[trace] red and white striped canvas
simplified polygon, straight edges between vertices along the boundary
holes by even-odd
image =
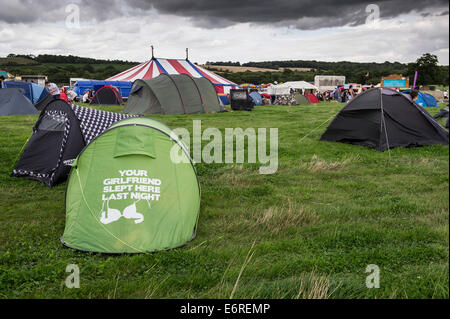
[[[198,78],[200,77],[204,77],[210,80],[216,88],[216,91],[220,94],[228,94],[230,89],[239,87],[238,85],[212,72],[192,63],[188,60],[176,59],[171,59],[155,58],[151,60],[140,64],[132,68],[107,79],[107,81],[130,81],[132,82],[138,79],[151,79],[163,73],[168,74],[186,74],[190,76]]]

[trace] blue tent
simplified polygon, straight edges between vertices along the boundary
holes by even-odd
[[[425,107],[437,107],[439,106],[437,100],[432,95],[425,93],[419,92],[419,96],[416,102],[418,104]]]
[[[431,95],[426,93],[418,92],[418,97],[415,103],[423,107],[439,107],[437,100]],[[412,91],[410,90],[406,90],[401,92],[405,93],[409,93]]]
[[[252,100],[255,106],[256,105],[261,105],[263,104],[261,95],[256,91],[254,91],[250,93],[249,96]]]
[[[96,91],[104,86],[112,86],[118,89],[120,95],[124,98],[128,98],[132,87],[133,82],[125,81],[105,81],[89,80],[84,81],[77,81],[74,86],[73,90],[78,96],[82,96],[85,91],[92,89]]]
[[[19,88],[23,90],[24,91],[24,95],[34,104],[38,103],[38,102],[44,98],[49,94],[45,87],[44,86],[29,82],[15,81],[6,81],[4,82],[3,83],[3,87],[6,88]]]

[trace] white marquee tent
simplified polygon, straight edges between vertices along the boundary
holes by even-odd
[[[290,81],[279,85],[273,85],[269,86],[266,90],[267,93],[273,95],[283,95],[290,94],[290,92],[291,88],[295,90],[301,90],[303,95],[307,89],[308,90],[314,91],[319,89],[315,86],[305,81]]]

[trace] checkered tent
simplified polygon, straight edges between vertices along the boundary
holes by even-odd
[[[62,100],[54,100],[47,105],[42,111],[38,120],[34,126],[32,135],[26,144],[14,169],[11,176],[16,177],[22,177],[39,181],[44,183],[51,187],[63,182],[66,180],[70,171],[70,164],[81,152],[86,146],[113,124],[124,119],[137,116],[103,111],[67,103]]]

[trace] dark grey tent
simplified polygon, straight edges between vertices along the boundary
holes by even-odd
[[[406,147],[432,145],[437,144],[448,145],[449,139],[448,132],[439,125],[427,111],[410,100],[403,94],[390,89],[380,88],[373,88],[351,100],[339,113],[331,123],[321,138],[322,141],[334,141],[371,147],[381,151],[396,147]]]
[[[157,77],[151,79],[141,80],[136,80],[133,84],[126,106],[123,111],[124,113],[145,114],[181,114],[204,113],[212,113],[224,111],[226,110],[220,106],[216,91],[211,81],[205,78],[194,78],[184,74],[174,75],[162,74]]]
[[[104,86],[99,89],[95,94],[90,104],[93,105],[119,105],[123,104],[123,100],[119,92],[115,87],[111,86],[107,85],[109,86]]]
[[[17,88],[4,88],[0,90],[0,116],[19,115],[31,115],[39,113],[29,99],[24,96],[24,90]]]
[[[449,105],[443,109],[441,109],[439,113],[437,113],[434,117],[434,119],[445,118],[447,118],[446,125],[445,123],[445,128],[449,129]]]
[[[303,95],[299,93],[295,93],[295,95],[294,95],[296,100],[299,105],[307,105],[311,104],[307,98]]]
[[[434,118],[434,119],[443,118],[449,118],[449,106],[448,106],[445,108],[440,110],[440,112],[435,115]]]

